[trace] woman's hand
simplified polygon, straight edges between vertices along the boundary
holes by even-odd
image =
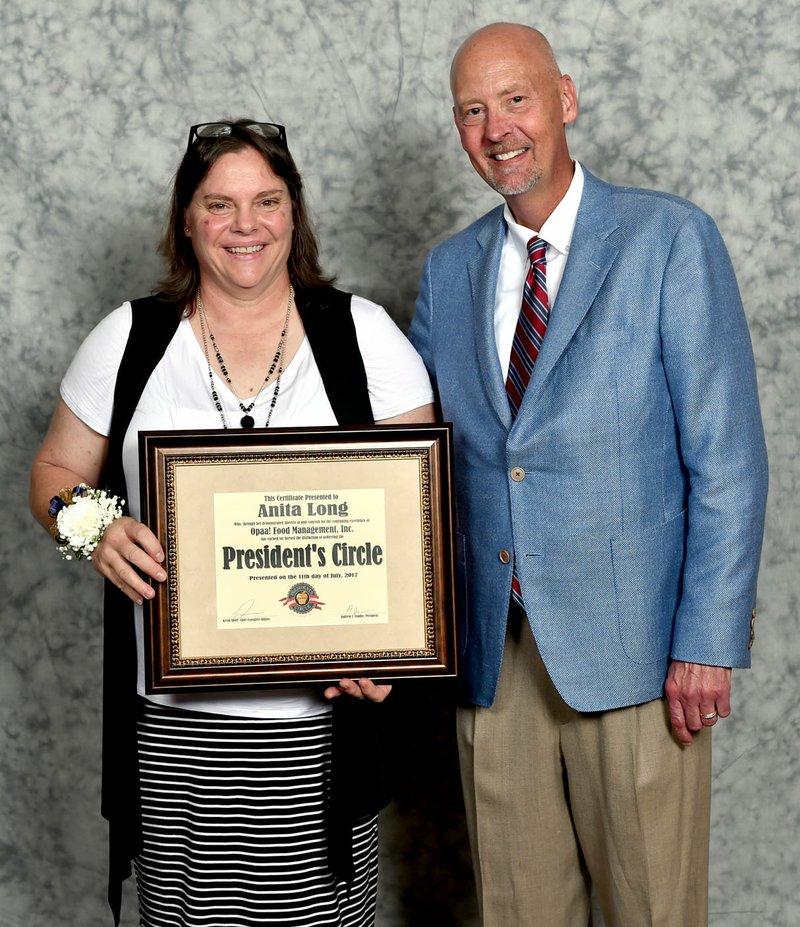
[[[324,696],[328,699],[334,699],[344,694],[360,700],[367,699],[374,702],[381,702],[391,693],[392,685],[377,684],[367,678],[362,678],[355,680],[344,678],[339,681],[338,685],[327,688],[324,692]]]
[[[92,555],[91,561],[97,571],[117,587],[136,604],[141,605],[144,598],[151,599],[155,594],[154,589],[136,570],[158,582],[163,582],[167,575],[163,565],[165,557],[163,549],[153,532],[142,523],[128,516],[117,519],[108,526]]]
[[[50,427],[32,467],[30,494],[31,509],[38,521],[47,529],[53,524],[49,511],[49,500],[63,488],[82,484],[98,487],[108,454],[108,438],[94,431],[74,414],[63,401],[59,399]],[[166,572],[163,566],[165,554],[157,538],[145,525],[127,515],[113,521],[106,529],[91,558],[94,568],[137,604],[154,597],[155,591],[137,571],[158,582],[166,580]]]

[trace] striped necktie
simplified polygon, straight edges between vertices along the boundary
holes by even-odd
[[[546,330],[549,318],[549,303],[546,282],[546,242],[539,237],[530,239],[527,246],[530,261],[523,292],[522,303],[512,346],[506,386],[513,417],[517,414],[530,379]]]
[[[528,242],[527,247],[530,262],[524,286],[522,303],[513,341],[506,384],[507,392],[513,418],[517,415],[543,341],[549,318],[549,302],[546,283],[546,242],[536,236]],[[512,597],[520,607],[524,607],[519,581],[515,566],[512,578]]]

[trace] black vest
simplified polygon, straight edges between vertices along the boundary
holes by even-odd
[[[131,860],[139,852],[141,838],[138,762],[136,736],[137,700],[137,669],[133,603],[107,580],[104,604],[103,761],[101,814],[109,821],[109,904],[119,925],[122,883],[131,873]],[[388,785],[382,769],[377,704],[338,697],[333,702],[332,782],[327,828],[331,866],[344,879],[352,874],[352,858],[349,833],[355,819],[376,812],[389,801]],[[366,374],[350,309],[351,295],[330,287],[296,291],[295,301],[331,406],[340,426],[373,424]],[[155,296],[132,301],[132,326],[117,376],[106,464],[101,485],[125,500],[139,487],[127,487],[122,466],[123,439],[141,394],[179,326],[182,308]],[[365,788],[365,777],[355,771],[366,756],[370,758],[372,787]]]

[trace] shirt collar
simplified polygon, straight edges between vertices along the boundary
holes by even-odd
[[[527,256],[527,243],[531,237],[538,236],[545,240],[549,246],[563,255],[568,254],[584,186],[584,175],[580,162],[574,161],[575,168],[572,180],[564,196],[543,224],[541,230],[537,231],[526,228],[515,221],[508,205],[504,206],[504,215],[509,235],[522,254]]]

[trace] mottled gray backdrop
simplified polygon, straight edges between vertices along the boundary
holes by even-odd
[[[0,919],[3,927],[98,927],[109,923],[104,903],[105,827],[98,814],[99,758],[100,582],[88,566],[61,563],[46,535],[31,522],[26,506],[28,466],[46,427],[66,364],[91,325],[125,298],[148,293],[161,267],[154,251],[171,176],[192,123],[243,114],[287,124],[290,144],[306,180],[327,266],[341,283],[385,304],[402,326],[408,324],[425,251],[497,202],[466,163],[450,118],[447,77],[450,55],[467,32],[494,19],[526,20],[546,31],[580,91],[581,114],[571,134],[573,153],[602,178],[684,194],[716,217],[736,265],[754,341],[771,459],[771,493],[753,670],[734,675],[734,716],[716,729],[711,921],[715,927],[796,927],[800,922],[798,863],[800,752],[798,697],[798,374],[797,199],[799,6],[795,0],[608,0],[544,0],[536,4],[495,0],[109,0],[3,0],[0,16],[0,313],[2,446],[2,648],[0,668]],[[402,774],[404,785],[383,826],[380,926],[476,924],[453,748],[449,688],[427,684],[411,691]],[[135,923],[130,903],[124,924]]]

